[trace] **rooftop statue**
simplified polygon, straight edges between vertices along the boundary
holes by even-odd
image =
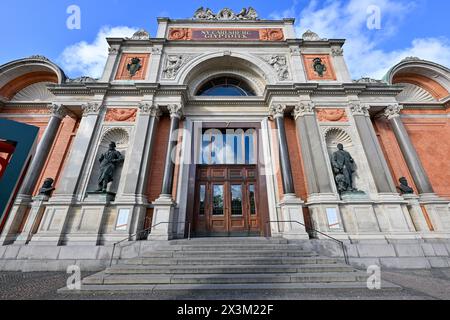
[[[218,14],[214,14],[210,8],[200,7],[195,13],[193,19],[198,20],[258,20],[258,14],[255,9],[251,7],[247,8],[243,8],[238,14],[234,13],[231,9],[227,8],[222,9]]]

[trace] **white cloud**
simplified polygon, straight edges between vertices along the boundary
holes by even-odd
[[[345,47],[345,56],[352,75],[355,79],[364,76],[380,78],[393,66],[404,58],[410,56],[416,56],[423,59],[430,60],[445,65],[450,65],[450,41],[445,38],[421,38],[413,40],[410,46],[396,50],[389,51],[382,48],[383,41],[392,38],[396,33],[402,21],[416,6],[415,2],[404,3],[392,0],[351,0],[347,1],[337,0],[330,0],[324,1],[311,0],[306,8],[298,10],[296,1],[293,2],[293,6],[281,13],[274,13],[271,17],[285,17],[292,16],[297,18],[296,30],[299,37],[309,28],[323,37],[328,38],[343,38],[347,40]],[[374,4],[381,9],[381,30],[368,30],[367,25],[368,14],[366,9]]]
[[[108,44],[106,40],[107,37],[131,37],[138,29],[124,26],[110,27],[106,26],[101,28],[93,42],[89,43],[85,41],[80,42],[65,48],[59,59],[61,62],[62,67],[68,74],[76,76],[81,75],[97,78],[101,77],[108,55]]]

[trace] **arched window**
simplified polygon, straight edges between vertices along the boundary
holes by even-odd
[[[253,89],[245,82],[236,78],[226,77],[219,77],[211,80],[205,83],[197,92],[196,96],[254,96],[256,95]]]

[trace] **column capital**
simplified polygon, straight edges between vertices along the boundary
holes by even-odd
[[[100,112],[103,106],[101,103],[94,102],[90,102],[85,104],[84,103],[81,107],[83,112],[83,117],[90,115],[98,115]]]
[[[286,111],[287,106],[282,104],[274,104],[270,107],[269,112],[269,114],[272,119],[280,118],[284,117],[285,109]]]
[[[391,119],[400,117],[401,110],[403,109],[403,106],[399,104],[390,104],[392,105],[388,105],[384,111],[384,115],[387,119],[391,120]]]
[[[296,120],[300,117],[302,117],[306,115],[314,115],[314,111],[315,107],[314,103],[311,101],[307,102],[301,102],[300,104],[296,105],[292,114]]]
[[[56,103],[49,105],[48,108],[50,112],[52,117],[56,117],[57,118],[62,119],[68,115],[69,113],[67,109],[61,104],[54,104]]]
[[[353,102],[351,103],[350,104],[350,110],[353,116],[370,116],[369,112],[370,108],[370,105],[366,104],[362,104],[358,102]]]
[[[167,106],[167,108],[170,113],[170,117],[173,118],[177,118],[181,119],[183,116],[183,106],[180,104],[171,104]]]
[[[140,103],[138,107],[140,111],[140,114],[144,115],[148,115],[152,117],[159,117],[163,114],[162,113],[159,107],[151,103],[143,102],[141,103]]]

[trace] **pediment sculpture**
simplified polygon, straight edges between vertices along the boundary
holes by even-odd
[[[255,9],[251,7],[247,8],[244,8],[238,13],[233,12],[231,9],[227,8],[222,9],[221,11],[216,14],[214,14],[210,8],[201,7],[194,13],[193,19],[198,20],[223,20],[221,21],[228,20],[258,20],[258,14]]]

